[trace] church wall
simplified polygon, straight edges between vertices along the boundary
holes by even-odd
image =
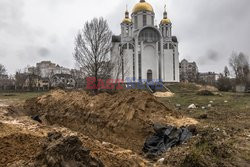
[[[139,15],[137,16],[138,18],[138,29],[142,28],[143,26],[143,15]]]
[[[170,50],[164,49],[164,57],[165,57],[164,61],[165,71],[164,82],[173,82],[173,50]]]
[[[150,45],[144,45],[144,47],[142,55],[142,79],[147,79],[147,72],[148,70],[152,70],[153,78],[154,79],[159,79],[158,74],[158,59],[156,54],[155,45],[154,46]]]
[[[179,56],[178,47],[176,47],[175,50],[176,50],[175,55],[175,71],[176,75],[175,73],[176,78],[175,82],[179,82],[180,81],[179,66]]]
[[[128,76],[131,80],[133,77],[133,50],[131,49],[127,49],[126,51],[125,49],[124,60],[124,74],[125,72],[124,76],[125,75],[124,77],[125,81]]]

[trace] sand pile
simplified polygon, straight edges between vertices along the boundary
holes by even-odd
[[[121,91],[113,95],[103,93],[96,96],[91,96],[83,91],[78,91],[66,92],[59,89],[48,94],[27,101],[24,106],[24,109],[31,115],[39,114],[43,120],[50,124],[57,124],[82,133],[94,139],[110,142],[126,149],[130,149],[137,152],[140,152],[146,137],[153,133],[151,127],[154,123],[171,124],[167,118],[169,116],[177,118],[177,113],[169,109],[155,98],[154,96],[146,92],[142,91],[131,90]]]
[[[174,93],[170,92],[155,92],[153,95],[156,97],[170,97],[174,96]]]

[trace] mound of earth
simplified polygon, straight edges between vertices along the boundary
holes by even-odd
[[[0,139],[0,167],[5,167],[9,164],[11,164],[17,161],[21,160],[28,161],[34,158],[34,156],[41,148],[40,142],[41,138],[36,136],[33,136],[29,134],[18,133],[14,133],[6,136],[1,136]]]
[[[43,120],[49,124],[57,124],[82,133],[88,136],[101,141],[106,141],[120,146],[127,149],[132,149],[133,151],[140,152],[146,137],[153,133],[151,125],[152,126],[155,122],[163,124],[175,124],[170,120],[175,120],[179,114],[171,110],[159,101],[152,95],[147,92],[132,90],[121,91],[112,95],[104,93],[94,96],[89,95],[83,91],[74,91],[66,92],[62,90],[56,90],[42,96],[26,101],[24,108],[28,113],[30,115],[40,115]]]
[[[50,133],[48,134],[48,138],[44,145],[43,149],[36,158],[36,160],[34,164],[34,166],[60,166],[64,167],[71,166],[80,167],[84,166],[95,167],[102,167],[104,166],[102,162],[101,161],[90,156],[90,150],[87,149],[82,146],[82,142],[80,140],[77,136],[72,136],[62,137],[62,134],[57,132],[53,132],[55,133]]]

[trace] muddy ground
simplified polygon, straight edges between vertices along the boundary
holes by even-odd
[[[250,162],[250,133],[249,129],[250,115],[250,96],[246,94],[245,95],[220,93],[211,97],[196,95],[194,88],[185,88],[185,90],[178,92],[179,88],[174,87],[171,89],[175,92],[174,96],[157,98],[147,92],[130,90],[131,91],[122,91],[112,95],[105,93],[100,94],[97,96],[92,96],[83,91],[69,91],[56,90],[34,98],[29,99],[26,101],[20,100],[16,100],[15,97],[9,98],[1,97],[0,104],[0,166],[20,166],[35,162],[39,154],[43,153],[44,149],[44,144],[48,139],[47,135],[51,132],[60,132],[64,137],[71,136],[78,136],[84,149],[90,150],[90,159],[96,159],[95,163],[99,161],[105,166],[199,166],[249,166]],[[197,135],[195,135],[186,143],[182,145],[174,147],[163,155],[152,159],[148,158],[141,152],[145,139],[153,133],[152,125],[155,123],[168,124],[177,126],[192,125],[197,128]],[[199,108],[190,110],[186,108],[190,103],[195,103]],[[29,117],[39,115],[42,123],[33,120]],[[202,106],[208,105],[213,100],[211,108],[201,109]],[[206,117],[199,117],[205,113]]]

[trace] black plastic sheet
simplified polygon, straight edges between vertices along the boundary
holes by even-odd
[[[156,156],[160,155],[165,152],[169,149],[174,146],[179,145],[183,143],[192,137],[192,134],[187,127],[183,127],[179,128],[172,126],[168,125],[166,126],[158,125],[154,125],[154,129],[155,133],[153,135],[146,139],[145,144],[144,142],[143,152],[147,154],[149,156]]]

